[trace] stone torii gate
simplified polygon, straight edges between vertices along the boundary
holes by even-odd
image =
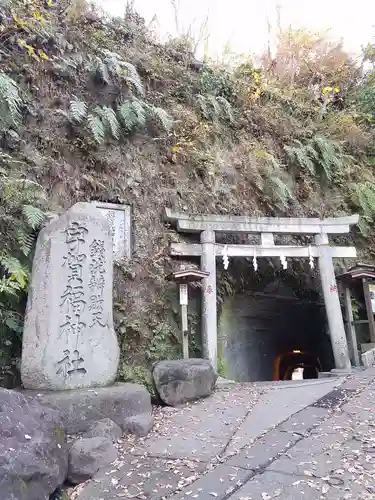
[[[351,368],[345,331],[332,258],[356,258],[356,251],[354,247],[329,246],[328,234],[342,234],[349,233],[351,225],[357,224],[359,219],[358,215],[344,217],[320,219],[316,218],[275,218],[238,216],[192,215],[174,212],[167,208],[165,212],[165,220],[175,226],[177,231],[187,233],[200,233],[200,244],[171,243],[170,248],[170,255],[184,257],[200,257],[202,271],[209,272],[209,276],[202,281],[202,330],[203,354],[217,369],[217,298],[216,275],[216,257],[250,257],[254,259],[264,257],[294,258],[299,257],[310,259],[317,258],[336,369],[347,370]],[[258,233],[261,237],[261,245],[230,244],[228,245],[216,244],[215,232],[224,233]],[[315,246],[275,245],[273,233],[314,235]]]

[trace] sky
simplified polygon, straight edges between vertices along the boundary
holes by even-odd
[[[360,51],[361,46],[375,38],[375,2],[371,0],[344,1],[340,2],[325,0],[132,0],[136,10],[149,22],[156,16],[158,33],[163,37],[176,35],[176,20],[172,3],[175,2],[180,33],[187,32],[190,27],[197,38],[203,23],[207,20],[206,34],[210,34],[205,45],[211,55],[221,54],[228,43],[232,51],[239,54],[248,53],[259,53],[267,44],[267,17],[276,27],[276,3],[281,4],[281,23],[284,28],[290,26],[294,28],[305,27],[318,32],[329,30],[330,36],[338,39],[343,38],[345,48],[350,52],[356,53]],[[102,7],[112,14],[121,16],[125,11],[126,0],[96,0]]]

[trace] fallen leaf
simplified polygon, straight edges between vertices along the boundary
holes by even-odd
[[[329,491],[330,487],[329,486],[325,484],[325,485],[322,486],[322,493],[325,494]]]

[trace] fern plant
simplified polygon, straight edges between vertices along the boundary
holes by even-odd
[[[350,201],[360,210],[361,214],[359,225],[359,229],[363,236],[368,236],[375,217],[375,182],[368,180],[362,183],[354,184],[354,183],[349,186],[350,190]]]
[[[284,149],[287,155],[289,164],[297,166],[307,171],[314,176],[318,177],[322,180],[330,180],[335,171],[339,170],[342,165],[347,159],[344,154],[340,144],[332,140],[322,136],[315,136],[304,144],[298,140],[294,140],[292,145],[285,145]]]
[[[90,60],[88,68],[91,73],[99,80],[103,83],[106,84],[110,83],[111,79],[116,78],[123,80],[134,94],[140,96],[144,96],[144,88],[140,77],[134,65],[126,61],[124,61],[120,55],[114,52],[107,50],[103,50],[100,56],[96,56]]]
[[[271,202],[274,206],[280,210],[285,210],[290,202],[293,198],[293,194],[288,184],[290,180],[284,168],[274,156],[268,153],[265,153],[258,157],[263,158],[263,168],[261,169],[261,173],[263,180],[262,192]]]
[[[105,132],[108,129],[114,138],[118,140],[120,136],[120,125],[117,117],[115,112],[112,108],[105,106],[99,107],[101,106],[96,106],[93,111],[99,116],[103,124]]]
[[[56,111],[68,119],[71,124],[76,126],[81,125],[89,132],[97,144],[103,143],[107,136],[111,136],[118,141],[122,135],[128,135],[146,126],[148,122],[154,122],[160,130],[169,132],[173,125],[173,121],[169,115],[163,108],[155,106],[136,96],[144,96],[144,89],[139,75],[135,67],[130,63],[124,60],[117,53],[102,49],[99,56],[89,57],[89,71],[104,83],[109,83],[111,78],[119,78],[125,81],[131,92],[130,98],[124,102],[120,102],[115,108],[108,106],[102,106],[98,105],[90,106],[84,101],[73,95],[69,105],[69,111],[60,110]],[[230,104],[223,98],[215,98],[211,96],[218,110],[222,109],[230,117]]]
[[[16,173],[12,174],[7,172],[15,172],[19,162],[15,161],[7,154],[0,151],[0,164],[7,168],[0,168],[0,180],[2,188],[0,194],[0,231],[1,235],[0,266],[0,357],[15,354],[19,348],[22,331],[23,311],[31,264],[30,256],[34,247],[37,230],[39,229],[45,218],[44,209],[46,201],[46,194],[41,186],[33,181],[21,178]]]
[[[52,61],[52,65],[53,71],[58,77],[63,78],[72,78],[83,65],[84,61],[83,55],[79,54],[75,54],[69,57],[58,56],[60,57],[56,60]]]
[[[23,104],[23,100],[20,94],[20,89],[14,80],[4,73],[0,71],[0,129],[8,129],[12,127],[16,128],[20,125],[22,118],[21,109]]]
[[[124,131],[128,134],[137,129],[146,125],[146,111],[143,105],[138,101],[127,101],[120,104],[117,109],[117,114]]]
[[[89,132],[97,143],[101,144],[105,139],[109,135],[118,140],[124,135],[128,135],[137,130],[144,127],[150,119],[155,121],[159,128],[164,131],[168,132],[172,129],[173,122],[170,116],[163,108],[157,107],[136,98],[119,104],[116,109],[106,106],[94,106],[91,110],[84,101],[79,100],[73,95],[68,112],[58,110],[74,125],[83,125]]]
[[[150,119],[154,119],[157,123],[160,128],[168,133],[170,131],[173,125],[173,121],[170,116],[163,108],[144,103],[144,108],[146,112],[146,116]]]
[[[320,136],[316,136],[310,141],[309,148],[316,152],[316,171],[318,176],[326,176],[327,179],[331,179],[333,173],[341,167],[344,160],[344,156],[342,148],[340,144],[327,138]]]
[[[290,200],[294,198],[291,190],[287,183],[276,174],[272,172],[266,175],[266,178],[264,188],[265,193],[270,197],[276,207],[281,210],[285,210],[288,205]]]
[[[92,135],[95,141],[99,144],[100,144],[104,141],[106,133],[104,124],[100,116],[94,113],[89,113],[87,116],[87,128]]]
[[[214,122],[223,121],[229,121],[231,124],[234,120],[233,112],[231,104],[223,97],[219,96],[207,95],[200,95],[200,94],[196,96],[197,100],[198,108],[202,116],[206,119]]]
[[[162,108],[154,106],[144,101],[135,98],[129,101],[124,102],[118,105],[117,110],[117,115],[124,130],[128,134],[144,127],[151,120],[155,121],[158,127],[165,132],[169,132],[173,125],[173,121],[169,114]]]
[[[314,159],[317,160],[317,154],[315,150],[309,151],[305,145],[299,140],[294,140],[292,146],[285,145],[284,149],[287,154],[288,159],[291,164],[297,165],[302,168],[307,170],[313,175],[315,175],[315,170]],[[313,160],[311,157],[313,155]]]
[[[35,231],[40,227],[44,220],[45,214],[42,208],[46,200],[46,195],[44,189],[38,184],[33,181],[19,178],[11,177],[1,172],[0,177],[2,188],[0,199],[1,202],[0,215],[1,220],[0,225],[2,235],[6,234],[7,237],[2,246],[3,250],[12,255],[15,250],[18,256],[28,257],[32,250],[35,239]]]
[[[87,104],[83,101],[78,100],[74,95],[73,98],[70,102],[70,108],[68,116],[69,121],[80,123],[86,118],[87,114]]]

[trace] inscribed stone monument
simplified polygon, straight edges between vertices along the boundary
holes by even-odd
[[[100,212],[90,203],[77,203],[64,214],[45,227],[39,234],[33,265],[32,279],[28,299],[23,339],[21,375],[25,388],[59,390],[110,385],[115,380],[119,359],[119,349],[113,325],[112,298],[113,263],[112,242],[109,224]]]

